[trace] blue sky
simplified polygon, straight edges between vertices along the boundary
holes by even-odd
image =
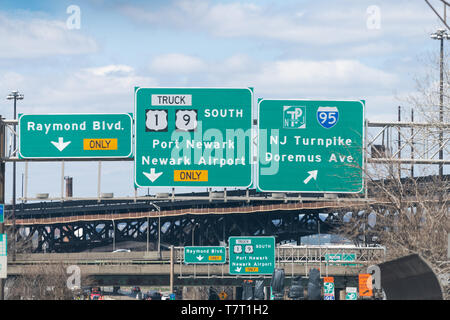
[[[133,86],[253,86],[257,97],[279,98],[365,99],[367,104],[366,117],[371,120],[396,120],[397,105],[404,104],[403,98],[415,91],[414,77],[419,77],[428,67],[420,61],[438,51],[438,43],[430,39],[429,34],[442,25],[424,1],[418,0],[375,0],[232,1],[195,0],[153,1],[86,0],[82,1],[33,1],[1,0],[0,9],[0,93],[6,96],[11,90],[18,89],[25,94],[25,99],[19,103],[19,113],[71,112],[133,112]],[[33,163],[30,167],[29,195],[45,191],[57,197],[60,187],[58,165]],[[105,177],[102,181],[102,191],[123,195],[132,195],[132,164],[103,164]],[[92,196],[96,194],[96,181],[90,182],[96,174],[96,163],[68,163],[65,174],[76,176],[74,190],[76,196]],[[69,29],[66,22],[72,16],[66,12],[71,4],[80,8],[80,29]],[[11,102],[4,100],[0,105],[0,115],[12,118]],[[21,163],[18,168],[18,192],[20,196],[20,176],[24,168]],[[43,180],[49,181],[45,186],[38,182]]]

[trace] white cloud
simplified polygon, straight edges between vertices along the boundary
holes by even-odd
[[[200,59],[195,57],[183,54],[177,53],[172,53],[158,56],[153,59],[150,66],[150,70],[155,73],[174,74],[182,74],[205,71],[204,70],[206,66],[204,62]]]
[[[266,63],[260,73],[256,75],[255,80],[257,86],[265,91],[273,91],[285,94],[291,92],[308,92],[328,94],[336,94],[343,91],[351,92],[355,88],[361,89],[374,86],[385,88],[394,85],[396,80],[395,75],[373,68],[364,65],[356,60],[340,60],[318,61],[292,59],[290,60],[284,60],[271,63]]]
[[[66,23],[62,21],[31,18],[22,19],[16,18],[9,18],[0,12],[0,58],[35,58],[56,55],[69,55],[91,53],[96,52],[98,48],[97,44],[93,38],[84,35],[78,30],[71,30],[67,29]]]
[[[397,84],[398,80],[396,75],[371,67],[367,66],[356,60],[325,60],[321,61],[298,59],[277,60],[268,62],[260,62],[245,55],[235,55],[221,61],[208,61],[183,55],[168,54],[167,56],[160,55],[152,61],[151,65],[158,64],[159,80],[178,85],[204,85],[209,86],[213,85],[222,86],[253,86],[260,92],[265,94],[290,95],[304,94],[317,95],[342,95],[354,93],[360,90],[382,91],[391,88]],[[189,65],[189,72],[184,72],[181,80],[172,76],[173,67],[192,60],[196,62]],[[160,60],[167,63],[159,64]],[[182,58],[177,62],[177,57]]]
[[[132,67],[125,65],[107,65],[98,67],[81,69],[71,73],[66,73],[62,75],[54,74],[45,76],[46,81],[42,81],[42,75],[37,76],[29,75],[25,77],[19,74],[14,74],[15,79],[20,80],[20,85],[13,86],[8,82],[0,81],[0,91],[6,94],[12,89],[18,88],[25,95],[25,99],[20,102],[19,111],[25,113],[36,113],[93,112],[133,112],[133,95],[135,86],[158,86],[157,81],[152,77],[138,75]]]
[[[370,17],[366,10],[369,5],[356,0],[327,4],[326,7],[319,3],[304,4],[281,6],[236,2],[217,3],[205,0],[188,1],[184,0],[179,0],[157,9],[145,9],[128,5],[121,8],[122,13],[135,21],[139,21],[147,24],[174,28],[181,30],[191,30],[205,32],[217,37],[229,38],[233,37],[254,37],[264,39],[279,40],[287,42],[320,45],[328,45],[375,41],[385,37],[412,37],[424,34],[425,27],[436,21],[432,13],[428,11],[423,3],[413,3],[409,1],[381,1],[379,5],[380,13],[380,30],[371,30],[367,28],[367,21]]]

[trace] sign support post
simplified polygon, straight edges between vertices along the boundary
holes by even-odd
[[[4,214],[5,192],[5,163],[2,159],[0,162],[0,205],[3,209],[1,215],[0,213],[1,218],[0,223],[0,237],[4,232]],[[0,158],[4,158],[6,149],[5,142],[5,127],[0,114]],[[0,301],[4,300],[4,292],[5,280],[0,277]]]

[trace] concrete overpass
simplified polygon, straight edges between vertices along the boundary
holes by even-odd
[[[92,283],[105,286],[153,285],[158,286],[202,286],[217,285],[237,286],[242,285],[243,279],[264,279],[270,284],[271,275],[229,275],[229,264],[184,264],[184,247],[172,247],[169,251],[129,252],[104,253],[100,252],[76,253],[26,254],[17,254],[14,262],[9,256],[8,265],[8,276],[30,275],[37,270],[52,270],[51,266],[61,265],[65,268],[72,265],[77,266],[81,272],[82,278],[88,277]],[[299,275],[307,277],[310,269],[315,268],[320,270],[322,276],[335,276],[337,288],[340,282],[354,283],[358,273],[365,273],[368,266],[383,262],[385,258],[385,249],[381,247],[292,246],[276,246],[276,267],[285,269],[286,280]],[[352,255],[356,258],[351,261],[330,261],[330,255],[338,256],[341,254]]]

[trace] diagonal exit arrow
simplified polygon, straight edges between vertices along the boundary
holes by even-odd
[[[163,173],[163,172],[156,173],[155,170],[155,168],[151,168],[150,171],[150,173],[144,172],[142,173],[152,182],[156,181]]]
[[[317,178],[318,170],[311,170],[313,171],[308,171],[309,176],[303,181],[305,183],[303,184],[308,184],[308,182],[312,179],[317,180]]]
[[[59,151],[63,151],[71,142],[71,141],[64,142],[63,139],[63,137],[59,137],[58,140],[58,142],[50,141]]]

